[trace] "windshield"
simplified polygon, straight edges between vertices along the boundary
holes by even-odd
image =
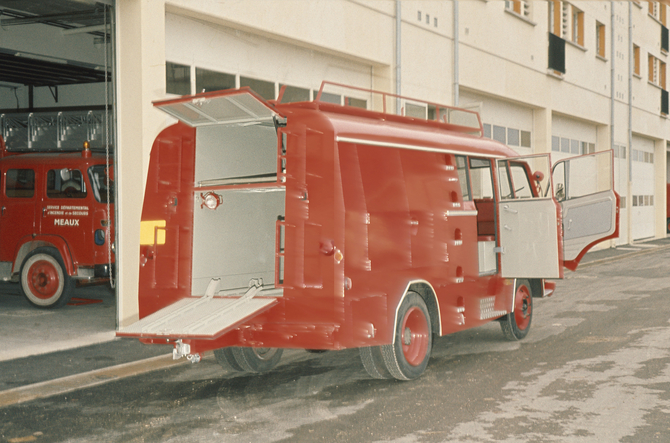
[[[104,165],[96,165],[89,168],[88,171],[94,194],[97,201],[103,203],[107,203],[109,194],[109,203],[114,203],[114,185],[113,176],[108,176],[108,168]]]

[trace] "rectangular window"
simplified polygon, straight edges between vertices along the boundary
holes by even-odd
[[[640,47],[636,45],[633,45],[634,65],[634,74],[640,76],[641,74],[641,69],[640,71],[641,66],[640,49]]]
[[[77,169],[69,169],[66,168],[57,170],[49,170],[47,173],[47,198],[86,198],[86,185],[82,173]]]
[[[666,63],[659,60],[658,59],[659,67],[659,85],[662,89],[666,90]]]
[[[405,115],[410,117],[423,119],[427,119],[427,107],[410,103],[405,103]]]
[[[196,67],[195,71],[196,79],[196,93],[215,91],[235,88],[235,75],[205,69]]]
[[[310,90],[305,88],[294,87],[294,86],[279,84],[280,90],[284,87],[284,91],[281,102],[284,103],[288,103],[308,101],[310,100]]]
[[[557,136],[552,136],[552,151],[560,152],[561,150],[560,142],[560,138]]]
[[[508,128],[507,133],[507,144],[511,146],[519,146],[520,144],[519,135],[519,130],[517,129]]]
[[[168,94],[185,95],[191,94],[191,85],[190,66],[170,62],[166,62],[166,91]]]
[[[570,153],[570,139],[565,138],[561,138],[561,152],[568,153]]]
[[[606,32],[605,25],[596,21],[596,43],[597,55],[603,58],[605,58],[606,51],[605,46],[605,38]]]
[[[341,95],[332,93],[322,92],[320,97],[320,101],[328,103],[331,103],[340,105],[342,99]]]
[[[504,127],[494,125],[493,128],[493,139],[502,143],[506,143],[506,128]]]
[[[483,126],[483,130],[484,132],[483,137],[487,138],[491,138],[491,124],[488,124],[484,123]]]
[[[505,0],[505,9],[509,11],[526,18],[530,17],[530,1],[509,0]]]
[[[570,153],[573,154],[577,155],[581,154],[580,149],[580,142],[577,140],[570,140]]]
[[[572,42],[584,47],[584,15],[583,11],[579,10],[575,6],[571,6],[572,14],[571,18],[572,18],[570,25],[571,29],[571,38]]]
[[[648,55],[648,81],[652,83],[656,83],[658,76],[656,59],[652,54]]]
[[[520,146],[530,148],[531,146],[531,132],[529,131],[522,131],[524,130],[520,131]]]
[[[345,102],[345,106],[348,106],[355,107],[363,109],[367,109],[367,101],[365,100],[351,97],[347,97],[345,96],[344,98]]]
[[[650,54],[648,57],[648,66],[649,72],[648,77],[648,81],[660,87],[665,90],[666,88],[666,63],[657,58]]]
[[[471,189],[473,199],[493,198],[493,188],[491,163],[489,160],[476,158],[470,158],[470,167]]]
[[[5,196],[12,198],[30,198],[34,196],[35,182],[35,174],[33,169],[8,169],[6,175],[6,179]]]
[[[471,200],[469,188],[469,182],[468,178],[466,158],[463,156],[456,156],[456,164],[462,196],[463,201],[467,201]]]
[[[275,100],[275,86],[274,82],[270,82],[246,77],[240,77],[240,87],[247,86],[259,95],[266,100]]]
[[[565,60],[565,47],[566,43],[564,39],[552,33],[549,34],[548,57],[548,68],[556,73],[566,73]]]

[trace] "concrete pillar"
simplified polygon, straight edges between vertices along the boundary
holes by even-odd
[[[533,122],[532,141],[533,153],[551,153],[552,145],[552,110],[548,108],[541,108],[533,110]]]
[[[145,186],[145,180],[152,143],[165,121],[165,115],[153,108],[151,101],[165,97],[165,0],[124,0],[116,2],[117,94],[117,118],[118,144],[116,148],[117,208],[116,232],[118,240],[116,258],[118,268],[117,309],[117,323],[119,327],[127,326],[138,319],[139,237],[141,212]]]
[[[667,226],[666,221],[667,217],[666,206],[666,191],[667,187],[666,166],[666,154],[667,140],[656,140],[654,144],[654,171],[655,181],[654,198],[655,238],[665,238],[667,235]]]

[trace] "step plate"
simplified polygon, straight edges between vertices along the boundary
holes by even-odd
[[[228,332],[244,322],[265,311],[277,303],[277,299],[273,297],[257,297],[246,299],[227,297],[191,297],[181,300],[152,314],[129,326],[118,330],[116,335],[120,337],[149,338],[176,339],[215,339]]]

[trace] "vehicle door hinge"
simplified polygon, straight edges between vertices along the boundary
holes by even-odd
[[[504,254],[505,252],[505,248],[503,247],[494,247],[493,251],[495,252],[493,253],[497,253]]]

